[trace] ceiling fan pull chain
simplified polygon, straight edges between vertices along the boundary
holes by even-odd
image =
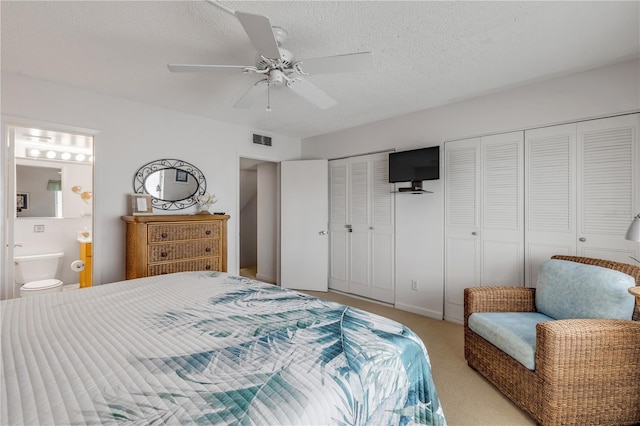
[[[267,98],[268,102],[267,103],[266,112],[271,112],[270,101],[270,90],[271,84],[269,83],[267,83]]]

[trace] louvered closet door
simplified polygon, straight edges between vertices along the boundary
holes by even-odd
[[[349,292],[356,294],[368,296],[370,285],[370,261],[371,257],[370,248],[371,243],[369,230],[371,189],[370,185],[369,172],[370,163],[368,157],[353,157],[349,167],[349,207],[348,222],[351,226],[349,260],[350,258]]]
[[[523,131],[482,137],[481,168],[481,227],[480,231],[481,241],[481,285],[485,285],[524,286],[524,214],[523,210],[524,194],[523,148],[524,136]]]
[[[349,235],[345,226],[347,225],[348,203],[348,189],[347,185],[348,177],[348,161],[344,159],[342,160],[334,160],[329,162],[330,214],[329,233],[330,231],[330,257],[329,280],[329,288],[345,292],[349,291]]]
[[[480,238],[479,234],[480,228],[479,216],[480,202],[480,137],[466,140],[454,141],[445,143],[445,301],[445,318],[457,320],[462,320],[463,314],[463,294],[464,288],[480,285]]]
[[[535,287],[538,271],[542,263],[555,254],[574,254],[576,243],[575,213],[576,209],[576,156],[575,145],[576,123],[525,131],[526,162],[525,169],[525,185],[526,201],[525,220],[526,224],[525,239],[526,250],[525,261],[525,286]]]
[[[640,211],[640,185],[639,178],[640,158],[638,144],[639,114],[582,122],[577,124],[578,146],[578,190],[577,253],[583,256],[609,259],[630,263],[629,256],[639,257],[639,244],[625,240],[624,236],[633,216]]]
[[[393,303],[395,299],[394,268],[394,220],[393,185],[388,183],[388,153],[383,153],[330,161],[330,229],[331,235],[330,252],[330,288],[386,302]]]
[[[388,183],[388,153],[375,155],[371,160],[370,186],[371,190],[370,221],[369,230],[371,242],[371,261],[370,298],[377,300],[391,303],[395,302],[395,281],[394,262],[395,258],[394,233],[394,208],[393,185]]]
[[[445,240],[445,318],[463,321],[463,292],[465,287],[495,285],[523,285],[524,281],[523,148],[523,131],[445,143],[445,213],[446,217]]]

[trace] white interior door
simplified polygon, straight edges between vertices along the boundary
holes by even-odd
[[[281,162],[281,287],[304,290],[323,291],[328,290],[328,172],[328,160],[303,160]]]

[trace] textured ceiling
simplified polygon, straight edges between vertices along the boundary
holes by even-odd
[[[266,98],[245,111],[232,108],[235,103],[260,77],[247,74],[180,74],[168,72],[167,63],[254,65],[255,50],[235,17],[206,1],[1,1],[1,71],[18,73],[267,131],[302,138],[342,129],[556,76],[572,73],[640,56],[639,1],[616,2],[438,2],[304,1],[222,2],[231,9],[268,16],[272,24],[286,29],[290,35],[283,45],[299,59],[368,51],[375,53],[375,71],[340,74],[312,75],[307,79],[338,101],[336,106],[322,111],[283,87],[271,91],[271,112],[265,112]]]

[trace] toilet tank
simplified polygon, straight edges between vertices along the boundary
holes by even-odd
[[[56,253],[50,253],[33,255],[19,256],[14,257],[14,275],[16,283],[21,284],[33,281],[56,278],[59,271],[64,253],[60,252]]]

